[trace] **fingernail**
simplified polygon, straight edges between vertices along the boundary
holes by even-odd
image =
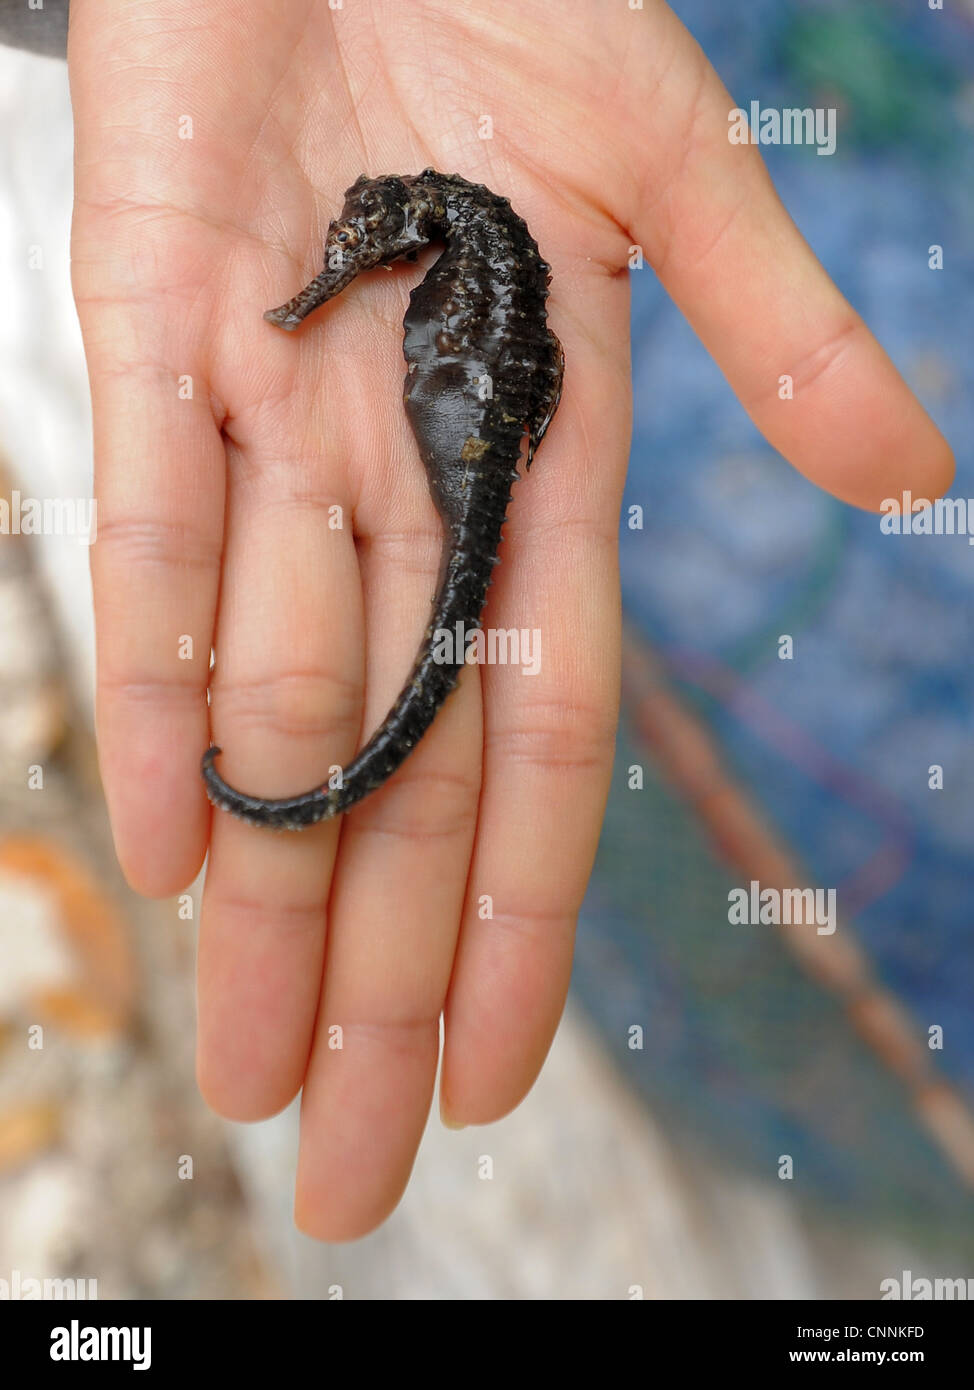
[[[450,1130],[457,1131],[465,1129],[467,1126],[463,1123],[454,1121],[445,1111],[441,1106],[440,1116],[442,1125]]]

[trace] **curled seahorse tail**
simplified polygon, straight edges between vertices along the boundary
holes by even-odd
[[[301,829],[339,813],[335,792],[326,787],[313,789],[296,797],[276,800],[266,800],[246,794],[228,784],[214,767],[214,759],[223,751],[217,746],[213,746],[202,756],[201,769],[208,798],[213,805],[255,825],[285,829]]]
[[[340,787],[318,787],[294,797],[268,801],[242,792],[225,782],[213,765],[221,750],[215,745],[204,754],[201,767],[208,797],[214,805],[256,826],[298,830],[345,812],[386,781],[401,766],[431,724],[448,694],[456,685],[466,660],[466,633],[479,625],[499,542],[504,510],[495,507],[492,514],[478,516],[476,523],[461,522],[453,528],[430,623],[411,674],[384,721],[343,772]]]

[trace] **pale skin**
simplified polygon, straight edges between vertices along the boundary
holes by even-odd
[[[131,885],[152,897],[182,891],[210,854],[200,921],[198,1078],[205,1098],[220,1114],[246,1121],[274,1114],[304,1088],[294,1217],[303,1230],[326,1241],[357,1238],[381,1223],[402,1196],[433,1096],[443,1014],[441,1111],[454,1125],[494,1122],[521,1102],[539,1072],[564,1007],[576,915],[590,874],[607,791],[617,710],[620,612],[615,540],[629,441],[628,248],[638,244],[773,448],[820,487],[863,509],[901,492],[938,497],[953,478],[951,450],[873,336],[826,276],[776,196],[756,148],[728,143],[729,95],[695,42],[664,3],[559,3],[531,0],[299,3],[73,0],[68,60],[77,129],[73,272],[94,404],[98,539],[92,557],[98,644],[98,742],[118,854]],[[260,317],[317,273],[325,229],[357,174],[414,173],[431,164],[507,194],[552,264],[551,321],[567,360],[564,400],[528,478],[517,483],[485,622],[542,630],[542,672],[529,678],[506,666],[471,668],[402,772],[345,818],[295,835],[254,829],[209,810],[198,771],[212,728],[229,781],[263,797],[301,792],[349,759],[395,699],[427,622],[441,535],[402,405],[402,312],[422,265],[375,271],[287,336]],[[218,652],[210,708],[206,699],[210,647]],[[780,376],[793,376],[794,399],[779,399]]]

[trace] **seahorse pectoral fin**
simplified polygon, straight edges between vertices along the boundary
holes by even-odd
[[[535,454],[553,418],[561,399],[564,368],[564,353],[560,342],[554,334],[550,334],[553,356],[552,362],[548,370],[546,389],[542,390],[538,406],[534,415],[527,423],[528,439],[528,447],[525,468],[529,470]]]

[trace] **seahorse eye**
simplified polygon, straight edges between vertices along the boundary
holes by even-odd
[[[340,230],[334,231],[334,241],[351,249],[357,247],[362,239],[361,230],[352,222],[345,221],[339,224]]]

